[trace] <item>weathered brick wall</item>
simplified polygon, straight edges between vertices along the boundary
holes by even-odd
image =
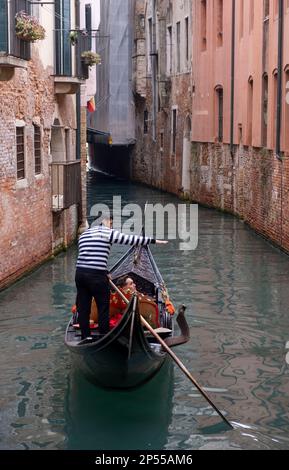
[[[228,145],[221,145],[194,143],[192,147],[191,174],[191,199],[196,202],[229,212],[240,217],[256,231],[276,244],[289,252],[289,159],[289,155],[285,155],[282,163],[274,155],[272,151],[261,149],[245,147],[235,147],[233,159]]]
[[[149,112],[149,118],[151,120],[152,110],[152,94],[150,81],[147,82],[146,100],[136,99],[136,143],[132,158],[131,171],[132,179],[179,195],[182,184],[181,178],[182,170],[183,144],[183,139],[186,117],[190,115],[191,97],[190,89],[191,79],[190,74],[185,74],[172,77],[171,94],[169,100],[169,105],[158,113],[157,122],[157,141],[153,142],[152,135],[151,121],[149,119],[149,125],[148,134],[144,136],[144,112],[146,108]],[[177,106],[177,121],[178,123],[175,160],[172,156],[171,147],[171,112],[172,106]],[[161,132],[163,132],[163,152],[161,149]]]
[[[53,221],[51,207],[51,191],[49,162],[51,162],[50,149],[51,127],[56,116],[62,118],[63,125],[75,129],[75,113],[73,101],[71,97],[58,100],[54,93],[53,70],[49,68],[44,69],[38,58],[34,53],[33,60],[29,62],[27,70],[17,69],[13,80],[0,82],[0,288],[4,287],[52,255],[53,249],[57,247],[56,241],[69,244],[75,236],[77,221],[75,206],[59,215],[62,230],[58,233],[53,231]],[[26,180],[17,182],[16,175],[16,120],[25,121],[26,149]],[[33,122],[41,126],[42,174],[36,176],[34,171]],[[71,147],[76,147],[72,137]]]
[[[157,114],[156,135],[156,141],[153,140],[153,114],[152,79],[147,61],[152,59],[148,55],[142,60],[136,61],[135,80],[135,88],[137,95],[135,102],[136,108],[136,143],[131,162],[131,179],[177,194],[181,194],[182,180],[183,143],[185,128],[186,117],[191,115],[192,102],[190,65],[181,63],[181,73],[177,72],[176,65],[177,60],[175,46],[173,50],[172,73],[168,75],[167,66],[167,26],[174,24],[178,21],[184,21],[185,11],[190,15],[190,6],[188,2],[173,2],[169,0],[157,0],[157,9],[156,45],[158,56],[157,82],[159,111]],[[148,28],[141,30],[139,22],[139,15],[146,14],[145,21],[152,15],[152,2],[136,2],[135,35],[136,53],[143,53],[147,51],[149,42],[148,33]],[[172,152],[172,108],[177,108],[177,128],[176,151],[174,156]],[[144,135],[144,113],[146,109],[149,114],[148,119],[148,133]],[[174,27],[173,43],[176,43],[176,32]],[[143,78],[145,76],[145,89],[139,84],[144,85]],[[181,47],[185,48],[185,44],[181,43]]]

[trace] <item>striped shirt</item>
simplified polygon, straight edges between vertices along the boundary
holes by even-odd
[[[106,271],[107,269],[108,259],[112,245],[113,244],[117,244],[133,246],[146,246],[151,243],[156,243],[155,239],[148,237],[144,237],[133,235],[127,235],[120,232],[101,225],[100,226],[94,227],[87,230],[80,236],[78,245],[79,251],[77,262],[77,268],[81,268]]]

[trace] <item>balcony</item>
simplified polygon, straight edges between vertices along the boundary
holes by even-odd
[[[12,2],[8,2],[7,0],[1,0],[0,5],[0,81],[9,80],[13,77],[15,68],[27,68],[27,62],[31,57],[31,47],[30,43],[19,39],[15,33],[15,16],[17,12],[22,11],[30,12],[30,3],[26,0],[16,0]]]
[[[67,162],[56,162],[51,164],[51,178],[52,200],[52,212],[60,212],[68,208],[81,202],[81,163],[79,159],[75,161]]]
[[[90,51],[91,49],[92,42],[91,33],[89,34],[85,31],[80,31],[77,35],[75,47],[76,59],[76,70],[77,76],[82,78],[84,79],[88,79],[89,77],[89,66],[87,65],[82,57],[82,53],[85,51]]]
[[[81,56],[82,52],[91,49],[91,37],[85,31],[69,30],[62,29],[54,31],[55,51],[55,76],[54,80],[55,84],[55,94],[75,94],[79,90],[79,86],[89,77],[89,67],[84,62]],[[73,64],[75,64],[75,73],[73,73]]]

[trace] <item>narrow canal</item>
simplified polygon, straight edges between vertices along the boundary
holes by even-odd
[[[212,409],[176,367],[168,367],[143,388],[129,392],[114,392],[98,389],[88,383],[72,369],[69,355],[63,343],[65,329],[75,295],[74,276],[77,251],[75,247],[0,294],[0,400],[1,404],[0,449],[91,449],[95,450],[144,449],[289,449],[288,381],[289,367],[286,363],[286,344],[289,339],[289,258],[274,248],[233,217],[205,209],[199,209],[199,245],[195,252],[182,252],[177,249],[177,242],[172,242],[166,247],[153,247],[154,255],[176,305],[184,303],[188,306],[187,316],[191,331],[191,339],[189,343],[178,348],[177,353],[199,382],[205,387],[215,403],[235,425],[234,431],[224,432],[224,428],[213,424],[219,421],[213,414]],[[89,175],[89,203],[104,202],[110,205],[112,194],[121,195],[123,203],[136,202],[144,206],[145,202],[180,203],[176,197],[140,186],[110,179],[94,174]],[[120,248],[114,248],[112,261],[118,258]]]

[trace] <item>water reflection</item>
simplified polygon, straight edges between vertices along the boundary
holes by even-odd
[[[187,303],[187,316],[191,331],[191,342],[176,349],[177,354],[220,409],[235,425],[234,431],[226,432],[207,403],[175,366],[173,376],[169,373],[155,377],[154,381],[139,390],[117,393],[96,389],[70,371],[71,361],[62,341],[71,306],[75,298],[74,280],[76,253],[75,246],[0,295],[0,394],[1,410],[0,449],[85,449],[189,449],[289,449],[289,420],[288,407],[289,385],[289,368],[285,360],[285,345],[289,339],[289,266],[288,257],[272,247],[231,216],[200,208],[199,247],[192,253],[178,251],[178,242],[172,242],[164,249],[154,248],[154,255],[175,304]],[[106,179],[91,173],[89,177],[89,206],[101,202],[112,204],[112,194],[122,194],[124,203],[135,202],[144,206],[145,202],[180,203],[177,198],[142,186]],[[126,248],[114,247],[111,259],[112,264]]]
[[[172,416],[172,400],[174,389],[172,364],[165,365],[154,379],[142,387],[131,391],[111,391],[98,388],[90,384],[79,374],[75,370],[71,371],[66,397],[65,406],[67,414],[68,449],[118,450],[151,449],[163,449],[168,439],[168,429]]]

